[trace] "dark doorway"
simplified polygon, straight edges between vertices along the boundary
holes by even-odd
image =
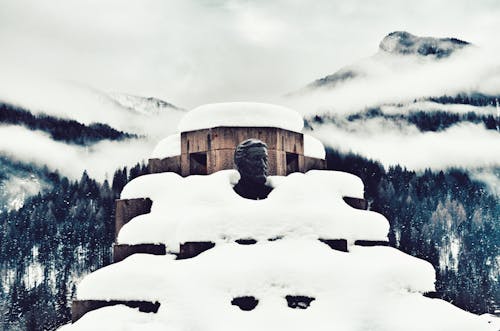
[[[286,173],[287,175],[292,173],[294,172],[298,172],[299,170],[298,154],[292,153],[286,153]]]
[[[249,311],[254,309],[257,305],[259,301],[255,297],[251,296],[241,296],[243,297],[238,297],[234,298],[231,302],[232,305],[238,306],[241,310],[245,311]]]
[[[190,175],[206,175],[207,173],[207,157],[206,153],[193,153],[191,154],[190,155]]]
[[[305,309],[309,307],[311,303],[311,302],[315,300],[315,298],[306,296],[294,296],[288,295],[285,297],[287,301],[288,307],[296,309]]]

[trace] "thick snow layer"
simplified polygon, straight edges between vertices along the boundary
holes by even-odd
[[[153,200],[151,212],[134,218],[121,229],[117,241],[122,244],[165,243],[169,251],[177,253],[180,243],[191,241],[227,242],[245,238],[264,240],[277,237],[325,239],[370,240],[387,240],[389,225],[385,217],[377,213],[352,208],[343,201],[342,196],[363,198],[363,183],[358,177],[344,172],[324,171],[310,171],[305,174],[295,173],[285,177],[273,176],[269,178],[269,185],[274,188],[267,198],[259,201],[242,198],[231,188],[239,180],[239,173],[234,170],[225,170],[206,176],[191,176],[183,178],[173,173],[164,173],[141,176],[126,185],[121,194],[121,199],[149,197]]]
[[[331,330],[332,326],[342,330],[380,330],[395,331],[440,330],[469,331],[493,330],[487,322],[475,315],[463,311],[441,300],[425,298],[420,293],[434,289],[434,271],[430,264],[389,247],[352,247],[349,253],[335,251],[318,241],[284,239],[245,246],[233,243],[218,246],[191,259],[174,261],[171,256],[134,255],[121,262],[101,269],[84,278],[76,290],[78,299],[158,300],[161,304],[158,314],[144,314],[141,318],[137,311],[120,306],[98,310],[90,313],[73,325],[64,327],[63,331],[107,329],[108,323],[148,330],[161,326],[166,330]],[[288,308],[286,295],[302,295],[316,298],[307,310]],[[242,311],[230,302],[237,296],[254,296],[260,301],[253,311]],[[110,330],[119,329],[112,324]]]
[[[176,133],[169,136],[161,140],[156,146],[151,155],[151,158],[157,158],[162,159],[167,157],[176,156],[181,154],[181,139],[180,134]]]
[[[347,286],[351,290],[355,288],[372,293],[396,291],[425,292],[434,290],[434,271],[430,263],[410,256],[391,247],[364,247],[352,246],[349,253],[332,250],[329,246],[316,240],[304,240],[282,239],[269,242],[264,242],[253,245],[241,245],[230,243],[217,246],[192,259],[182,260],[174,260],[173,255],[159,256],[140,254],[133,255],[127,259],[125,263],[117,263],[101,269],[85,277],[78,287],[77,299],[128,300],[136,299],[152,301],[159,301],[169,298],[173,299],[174,292],[195,291],[181,288],[179,283],[193,277],[192,282],[201,287],[205,286],[244,295],[264,295],[279,284],[282,295],[303,293],[305,295],[316,297],[329,292],[336,293]],[[251,277],[245,276],[253,269]]]
[[[324,146],[321,141],[320,141],[314,137],[306,134],[303,135],[304,139],[304,156],[306,156],[321,159],[325,159],[326,154]]]
[[[243,127],[247,126],[268,127],[275,127],[300,132],[303,127],[303,119],[301,115],[293,110],[282,106],[270,104],[249,102],[233,102],[229,103],[224,103],[208,104],[197,107],[186,114],[181,120],[178,128],[180,132],[192,131],[195,130],[223,126],[230,126]]]

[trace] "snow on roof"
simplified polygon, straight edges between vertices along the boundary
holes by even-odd
[[[181,154],[181,138],[179,132],[168,136],[160,141],[156,146],[151,155],[151,158],[157,158],[162,159],[167,157],[176,156]]]
[[[303,135],[304,139],[304,156],[315,158],[321,159],[325,160],[326,154],[324,146],[321,141],[312,136],[305,134]]]
[[[85,277],[76,290],[78,299],[153,300],[161,303],[158,313],[139,315],[137,311],[120,306],[104,308],[89,313],[76,323],[62,329],[66,331],[103,329],[109,322],[112,330],[119,330],[118,325],[128,329],[157,330],[161,326],[166,330],[292,330],[331,330],[333,324],[336,329],[351,330],[419,331],[424,330],[484,331],[493,329],[487,322],[477,316],[461,310],[442,300],[426,298],[420,293],[434,290],[434,270],[430,264],[389,247],[353,247],[349,253],[332,250],[326,245],[317,241],[285,239],[245,246],[233,244],[220,245],[191,259],[174,261],[171,256],[158,256],[135,254],[120,262],[101,269]],[[298,295],[316,298],[307,309],[292,309],[287,306],[286,295]],[[232,298],[240,296],[253,296],[260,301],[253,311],[243,311],[231,304]]]
[[[202,105],[188,112],[181,120],[178,127],[179,131],[183,132],[222,126],[230,126],[243,127],[247,126],[254,127],[275,127],[285,129],[292,131],[301,132],[303,125],[303,117],[297,112],[283,106],[263,103],[247,102],[232,102],[230,103],[219,103]]]
[[[122,199],[150,197],[153,202],[150,214],[139,215],[123,226],[119,233],[117,240],[120,244],[165,243],[169,251],[177,252],[181,243],[189,241],[201,241],[226,242],[243,238],[252,238],[256,240],[265,240],[278,236],[322,239],[373,240],[387,240],[389,224],[385,217],[378,213],[352,208],[343,201],[342,196],[363,198],[363,184],[359,178],[349,173],[330,171],[310,171],[305,174],[294,173],[285,177],[271,176],[268,184],[274,188],[267,198],[259,201],[242,198],[232,188],[239,178],[239,173],[235,170],[225,170],[206,176],[191,176],[183,178],[173,173],[152,174],[138,177],[124,187],[121,195]]]

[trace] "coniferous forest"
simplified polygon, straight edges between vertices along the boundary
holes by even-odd
[[[79,181],[71,181],[56,173],[46,173],[52,187],[27,200],[22,208],[16,211],[3,211],[0,215],[1,238],[0,243],[0,288],[1,330],[52,330],[70,320],[70,306],[78,281],[85,275],[111,262],[111,247],[114,235],[114,201],[128,181],[146,172],[146,166],[139,164],[129,170],[125,168],[116,171],[111,182],[99,183],[84,173]],[[365,184],[365,195],[371,209],[384,214],[391,222],[390,245],[410,254],[431,262],[437,272],[436,295],[464,309],[477,313],[493,312],[500,303],[499,271],[500,241],[500,204],[497,197],[489,193],[481,183],[473,181],[464,170],[416,173],[397,166],[386,170],[378,163],[356,155],[345,155],[332,150],[326,150],[329,169],[351,172],[361,177]]]
[[[137,135],[123,132],[115,129],[103,123],[95,123],[88,125],[80,123],[74,120],[64,119],[43,114],[35,115],[23,108],[6,103],[0,102],[0,123],[4,124],[21,125],[31,130],[39,130],[48,133],[53,140],[65,142],[69,144],[82,145],[84,146],[93,144],[103,140],[120,140],[133,138],[137,138]]]
[[[146,165],[138,164],[129,170],[125,168],[116,171],[111,184],[106,181],[102,184],[90,178],[85,172],[79,181],[72,181],[55,173],[48,174],[52,188],[27,200],[20,210],[0,213],[0,288],[1,330],[53,330],[71,319],[70,305],[76,289],[75,285],[82,276],[111,263],[111,247],[114,237],[114,201],[128,181],[146,172]]]

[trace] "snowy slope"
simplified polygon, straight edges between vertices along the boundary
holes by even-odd
[[[352,64],[344,65],[335,72],[312,82],[302,89],[285,97],[288,105],[292,105],[306,115],[330,112],[342,114],[356,112],[365,108],[387,104],[401,104],[410,103],[417,99],[447,95],[453,96],[459,93],[469,93],[476,92],[488,95],[500,94],[500,66],[494,48],[473,46],[466,42],[451,38],[419,37],[400,31],[388,34],[380,43],[378,51],[371,56],[358,60],[354,60]]]
[[[133,95],[121,93],[110,93],[109,97],[117,102],[121,106],[128,109],[141,113],[145,115],[159,115],[165,112],[173,110],[182,110],[172,104],[160,99],[152,97],[144,97]]]
[[[334,73],[310,83],[304,93],[309,89],[311,90],[319,88],[332,88],[351,80],[365,78],[374,74],[382,73],[392,67],[392,68],[399,64],[405,65],[422,63],[440,63],[437,60],[449,57],[458,53],[463,49],[471,46],[468,42],[453,38],[419,37],[405,31],[397,31],[387,34],[380,43],[378,53],[368,58],[362,60],[352,65],[345,66]]]

